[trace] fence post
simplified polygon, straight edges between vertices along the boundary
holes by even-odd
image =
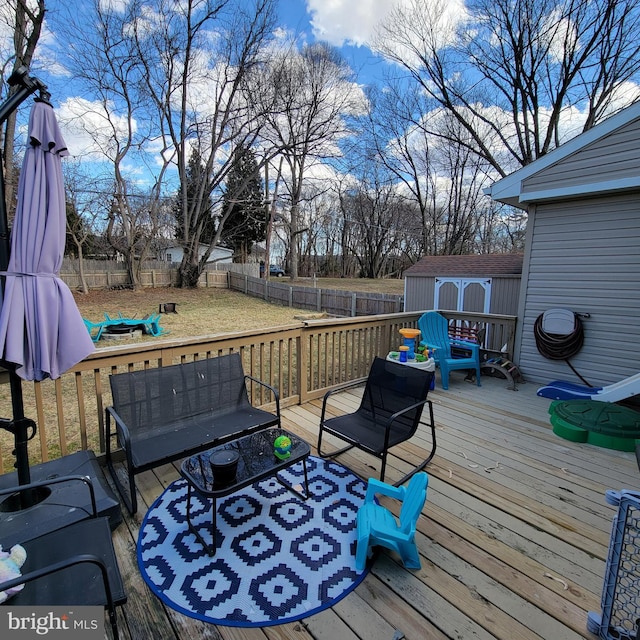
[[[297,352],[298,356],[296,366],[296,378],[298,386],[298,391],[301,404],[307,401],[309,394],[309,380],[306,373],[309,369],[309,363],[311,355],[309,352],[309,345],[311,341],[309,338],[309,327],[303,322],[303,327],[296,338],[297,342]]]
[[[318,290],[317,288],[317,311],[320,312],[321,310],[322,290],[320,287]]]
[[[357,293],[353,292],[352,295],[351,313],[351,317],[356,317],[357,307]]]

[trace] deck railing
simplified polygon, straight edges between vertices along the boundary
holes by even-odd
[[[149,342],[101,348],[56,380],[23,383],[25,415],[35,420],[38,426],[36,437],[29,445],[30,462],[34,464],[87,448],[92,449],[99,455],[104,451],[104,409],[112,402],[108,377],[112,373],[172,364],[234,352],[242,354],[245,372],[278,388],[283,406],[302,403],[321,396],[329,389],[351,381],[365,378],[374,355],[385,356],[400,345],[399,328],[416,327],[420,311],[350,318],[308,320],[296,325],[185,339],[159,339]],[[443,315],[454,321],[486,328],[485,349],[498,352],[504,344],[512,355],[516,317],[444,311]],[[13,464],[13,435],[0,431],[0,474],[9,471]],[[0,389],[0,417],[11,418],[11,404],[9,384],[1,384]],[[258,395],[252,401],[267,405],[272,399]]]

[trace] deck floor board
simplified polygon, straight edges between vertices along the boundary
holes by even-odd
[[[604,572],[614,508],[605,503],[605,490],[637,489],[639,473],[634,455],[561,440],[551,430],[547,411],[550,401],[536,396],[535,384],[519,384],[517,392],[507,389],[505,380],[485,377],[480,388],[454,377],[447,392],[437,388],[431,395],[437,427],[437,454],[426,470],[430,475],[428,499],[418,526],[417,542],[423,568],[408,572],[393,554],[383,549],[377,553],[370,573],[354,592],[328,610],[298,622],[262,628],[217,627],[184,616],[163,605],[146,586],[138,570],[135,545],[145,510],[178,475],[179,462],[138,475],[139,513],[132,517],[125,513],[124,521],[114,534],[114,542],[129,595],[128,603],[118,612],[122,637],[134,640],[207,638],[218,640],[391,640],[398,630],[408,639],[543,640],[576,640],[594,637],[586,631],[587,611],[599,611]],[[412,440],[394,449],[388,460],[387,480],[393,482],[426,456],[431,446],[430,431],[425,426]],[[308,441],[315,450],[322,400],[283,408],[283,426]],[[365,479],[379,474],[379,460],[353,449],[337,459]],[[340,392],[330,399],[329,415],[356,410],[362,392],[361,387]]]

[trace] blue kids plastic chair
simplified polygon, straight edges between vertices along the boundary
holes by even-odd
[[[358,571],[364,570],[367,558],[372,555],[372,547],[379,545],[394,550],[401,558],[406,568],[419,569],[421,564],[415,541],[415,536],[417,521],[426,500],[428,477],[426,473],[422,472],[414,474],[407,486],[395,487],[373,478],[369,479],[364,503],[357,513],[357,534],[356,567]],[[398,519],[386,508],[376,503],[375,494],[382,494],[400,501],[402,505]]]

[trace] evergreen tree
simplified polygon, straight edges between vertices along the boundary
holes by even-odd
[[[191,153],[186,171],[187,175],[187,207],[191,211],[199,205],[200,211],[190,216],[196,222],[205,220],[202,232],[200,236],[200,242],[204,244],[210,243],[215,233],[215,223],[212,214],[212,201],[209,188],[210,180],[198,149],[194,148]],[[182,184],[178,191],[173,208],[173,212],[176,220],[175,233],[176,238],[186,238],[184,231],[184,216],[182,208]],[[204,198],[201,195],[204,182]]]
[[[263,195],[264,189],[254,152],[249,148],[241,145],[235,148],[233,163],[227,178],[223,202],[223,212],[227,215],[221,236],[223,243],[234,250],[233,262],[246,262],[248,257],[251,253],[254,243],[265,239],[267,223]]]

